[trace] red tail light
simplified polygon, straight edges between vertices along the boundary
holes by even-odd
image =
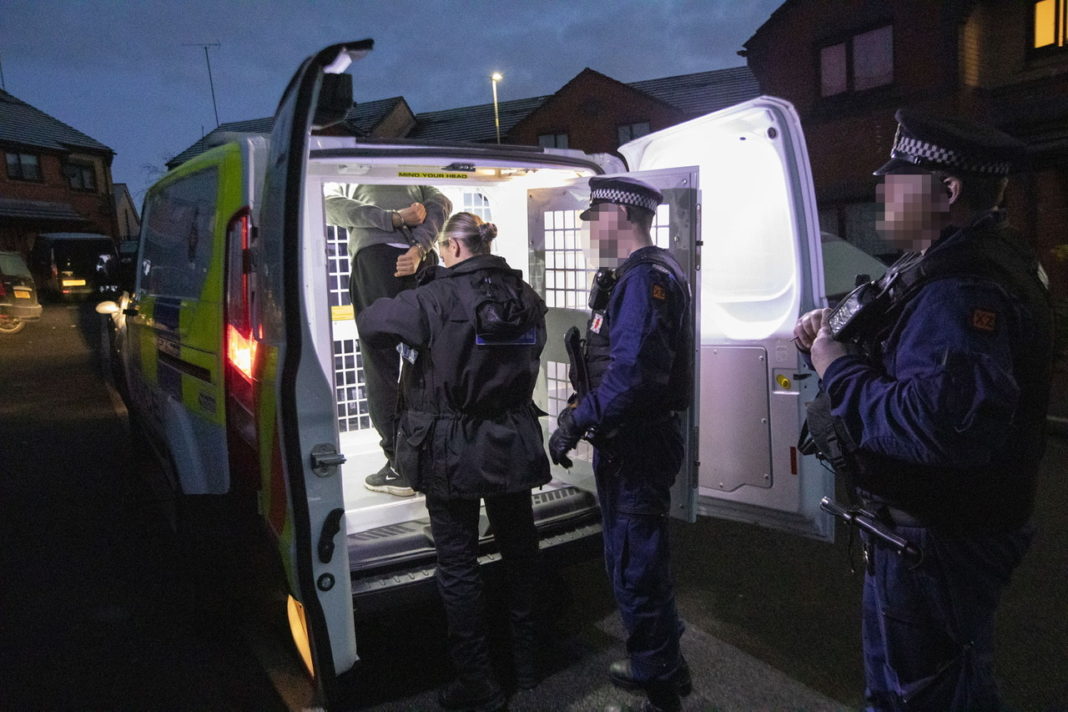
[[[228,226],[228,255],[226,313],[227,328],[226,333],[227,346],[226,350],[228,362],[247,380],[251,382],[255,365],[256,347],[257,343],[252,330],[252,301],[251,276],[252,268],[249,250],[252,226],[248,208],[244,208],[233,217]]]
[[[245,207],[230,219],[227,230],[227,247],[225,313],[225,374],[228,450],[233,487],[236,491],[255,492],[259,486],[257,458],[258,440],[256,423],[257,373],[258,342],[254,330],[255,314],[255,268],[252,262],[250,249],[254,236],[249,209]]]
[[[253,373],[258,342],[250,336],[243,334],[233,325],[227,325],[227,357],[230,364],[247,380],[251,382]]]

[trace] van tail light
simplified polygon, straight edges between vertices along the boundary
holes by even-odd
[[[227,232],[226,286],[224,320],[225,387],[226,393],[227,437],[232,485],[236,491],[255,492],[260,486],[258,472],[258,440],[256,424],[259,344],[254,327],[256,312],[255,268],[251,250],[255,237],[250,211],[247,206],[235,213],[228,223]]]
[[[226,321],[226,352],[228,363],[248,382],[252,382],[254,373],[257,342],[253,335],[252,322],[253,291],[252,286],[252,262],[250,254],[252,227],[249,209],[245,207],[231,218],[227,231],[228,258],[227,266]]]
[[[253,366],[255,362],[256,349],[258,342],[248,334],[244,334],[232,324],[227,326],[227,357],[229,362],[247,381],[252,382]]]
[[[7,288],[5,284],[6,283],[0,282],[0,297],[4,297],[7,296]]]

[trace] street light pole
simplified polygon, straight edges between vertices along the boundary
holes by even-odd
[[[500,136],[500,128],[498,102],[497,87],[497,83],[504,77],[498,72],[494,72],[491,76],[491,80],[493,93],[494,113],[497,145],[501,143]]]

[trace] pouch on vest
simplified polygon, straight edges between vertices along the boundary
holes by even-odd
[[[822,389],[815,398],[806,404],[807,418],[802,428],[798,443],[798,450],[804,455],[815,454],[827,462],[838,475],[848,478],[851,483],[861,474],[855,455],[858,448],[840,419],[832,414],[829,395]]]

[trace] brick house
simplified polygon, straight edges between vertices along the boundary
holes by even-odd
[[[37,235],[46,232],[64,231],[95,232],[115,238],[118,233],[111,172],[114,150],[4,91],[0,90],[0,151],[4,152],[6,168],[0,174],[0,249],[12,249],[28,253]]]
[[[137,240],[140,232],[140,219],[138,215],[138,209],[129,191],[127,184],[123,183],[114,183],[114,199],[118,232],[117,236],[119,240]]]
[[[502,143],[578,149],[590,152],[612,152],[631,139],[760,95],[759,87],[748,66],[641,81],[626,84],[586,67],[554,94],[499,102],[497,108]],[[383,138],[403,138],[434,142],[457,141],[491,143],[498,139],[493,103],[412,114],[403,97],[358,103],[345,121],[359,135]],[[240,132],[268,134],[273,121],[271,117],[224,124],[168,161],[169,169]]]
[[[592,153],[615,151],[619,145],[638,137],[758,96],[761,92],[748,66],[737,67],[628,83],[621,82],[586,67],[552,95],[498,102],[502,143],[577,149]],[[494,107],[491,103],[417,114],[415,125],[407,137],[422,140],[492,142],[496,140]]]
[[[968,115],[996,126],[1028,143],[1031,170],[1011,177],[1006,204],[1013,222],[1032,236],[1036,250],[1051,274],[1055,294],[1068,297],[1068,261],[1056,259],[1053,248],[1064,241],[1068,214],[1068,0],[857,0],[829,3],[819,0],[786,0],[746,42],[744,53],[764,92],[791,100],[802,118],[820,207],[821,226],[876,254],[888,251],[874,230],[876,178],[870,172],[886,160],[896,127],[893,115],[897,107],[910,106],[944,114]]]

